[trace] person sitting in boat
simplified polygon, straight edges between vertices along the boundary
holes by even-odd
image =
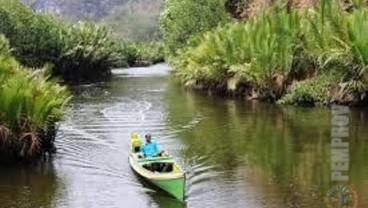
[[[145,136],[146,142],[142,145],[140,150],[144,157],[153,157],[160,156],[159,149],[157,142],[154,140],[152,140],[152,138],[151,134],[146,134]]]

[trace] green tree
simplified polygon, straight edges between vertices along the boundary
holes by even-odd
[[[224,0],[166,0],[164,11],[161,16],[161,25],[164,37],[163,37],[166,49],[166,52],[170,53],[170,55],[174,55],[177,49],[184,46],[190,37],[200,34],[213,28],[218,26],[219,24],[228,22],[230,18],[229,14],[225,11]]]

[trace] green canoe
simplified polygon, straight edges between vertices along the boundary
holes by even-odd
[[[185,174],[180,167],[176,162],[171,156],[165,156],[150,158],[140,158],[140,153],[134,151],[133,141],[132,139],[131,152],[129,156],[129,161],[130,165],[135,172],[144,179],[172,195],[180,201],[184,201],[185,191]]]

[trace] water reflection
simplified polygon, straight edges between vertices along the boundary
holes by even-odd
[[[25,208],[54,207],[54,201],[58,193],[58,189],[61,184],[56,175],[51,161],[46,162],[42,162],[36,165],[30,165],[26,167],[18,165],[6,166],[2,165],[0,172],[0,207],[6,207]]]
[[[77,207],[107,207],[111,208],[126,207],[173,208],[233,207],[252,208],[327,208],[326,195],[333,186],[330,179],[331,169],[330,139],[331,123],[330,110],[322,108],[309,108],[279,107],[266,103],[236,101],[217,98],[185,90],[167,77],[167,65],[158,65],[151,68],[143,69],[117,70],[114,77],[109,81],[76,87],[68,118],[60,126],[56,142],[58,152],[52,165],[48,163],[35,167],[0,167],[0,207],[57,207],[62,208]],[[187,195],[187,204],[177,201],[164,193],[145,186],[133,173],[128,164],[129,144],[128,134],[132,131],[140,133],[151,132],[159,141],[161,148],[169,150],[188,172]],[[350,184],[354,185],[359,195],[359,207],[368,207],[368,128],[368,111],[353,110],[351,114],[350,131]]]
[[[205,201],[212,193],[221,197],[226,200],[221,194],[226,195],[226,191],[231,194],[229,201],[240,200],[243,194],[250,195],[259,200],[240,201],[238,205],[253,207],[327,207],[326,195],[334,184],[331,180],[331,144],[331,112],[325,108],[311,108],[279,107],[264,103],[226,100],[206,96],[185,90],[172,83],[171,88],[166,94],[169,105],[168,125],[176,129],[192,119],[194,115],[200,115],[201,119],[200,123],[193,129],[181,131],[178,136],[187,146],[182,155],[186,160],[188,166],[193,166],[192,171],[193,178],[204,177],[196,173],[198,164],[193,158],[205,156],[204,160],[199,163],[199,167],[210,166],[212,173],[220,173],[202,180],[201,192],[207,192],[199,198]],[[349,174],[351,181],[346,185],[353,184],[359,194],[360,207],[366,207],[368,203],[367,195],[368,191],[368,149],[364,147],[368,137],[368,131],[365,127],[368,120],[367,111],[353,110],[351,114],[350,133],[350,169]],[[207,188],[210,184],[216,184],[217,188],[223,188],[219,193],[213,193],[219,190]],[[195,191],[193,195],[200,194]],[[214,204],[218,201],[214,199]],[[262,206],[257,203],[262,202]]]
[[[147,194],[151,197],[152,201],[147,206],[147,207],[156,208],[187,208],[187,206],[185,202],[181,202],[162,192],[155,192],[157,193],[151,192],[147,192]]]

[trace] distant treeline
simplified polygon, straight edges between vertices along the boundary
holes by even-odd
[[[159,25],[159,17],[164,5],[164,0],[92,0],[20,0],[30,7],[35,12],[45,12],[49,14],[57,16],[58,18],[68,22],[74,23],[80,21],[91,21],[99,25],[106,26],[112,33],[114,37],[125,38],[142,41],[160,40],[161,36]]]
[[[101,19],[98,23],[105,26],[111,30],[114,36],[119,37],[127,38],[140,41],[142,40],[147,41],[157,41],[161,40],[162,36],[159,25],[159,19],[161,11],[163,10],[164,0],[135,0],[116,7],[111,10],[108,15]]]

